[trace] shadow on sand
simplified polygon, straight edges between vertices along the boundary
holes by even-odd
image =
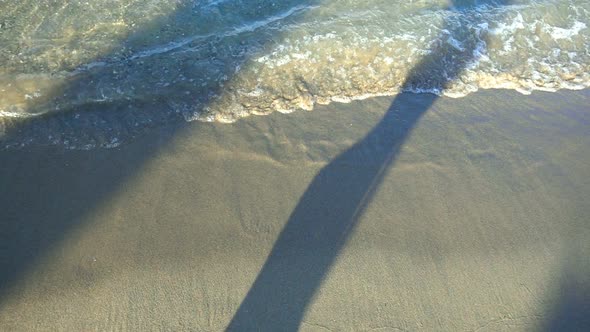
[[[418,103],[410,103],[408,94],[398,94],[383,118],[364,138],[332,161],[317,174],[303,195],[278,238],[261,271],[228,327],[228,331],[295,331],[299,328],[307,307],[320,286],[374,195],[386,172],[395,161],[404,143],[420,119],[438,98],[433,94]],[[475,60],[476,48],[474,31],[464,26],[447,24],[445,28],[454,36],[464,36],[465,48],[460,50],[449,45],[446,40],[450,34],[442,35],[429,55],[425,56],[411,71],[404,83],[402,90],[414,91],[426,88],[442,91],[455,80],[471,61]],[[462,11],[472,9],[473,1],[453,1],[450,10]],[[491,1],[490,5],[505,5],[509,2]]]
[[[75,100],[82,94],[92,94],[106,82],[108,88],[132,88],[153,90],[149,97],[105,103],[93,101],[75,105],[74,109],[33,118],[8,127],[0,138],[1,146],[12,146],[31,137],[35,140],[33,146],[22,149],[0,151],[1,164],[0,169],[0,305],[12,295],[19,292],[15,287],[27,273],[76,229],[83,226],[85,217],[122,189],[140,168],[166,148],[188,126],[183,115],[171,106],[171,102],[178,102],[177,96],[165,96],[166,91],[157,80],[166,71],[179,71],[179,75],[191,76],[195,78],[231,76],[235,71],[235,67],[247,61],[249,56],[274,43],[279,36],[275,29],[262,33],[256,29],[238,35],[234,34],[224,37],[197,38],[185,46],[191,51],[181,52],[184,57],[174,57],[174,51],[159,52],[134,62],[128,44],[142,42],[135,54],[167,45],[156,38],[162,31],[186,27],[209,29],[207,20],[215,19],[214,15],[201,15],[202,21],[195,22],[195,10],[201,10],[195,1],[179,2],[175,11],[122,38],[120,47],[96,60],[105,66],[94,66],[73,77],[46,101],[57,103]],[[284,18],[295,22],[302,11],[285,16],[293,8],[315,5],[316,0],[287,0],[271,6],[272,1],[244,0],[221,3],[215,14],[227,24],[243,24],[244,19],[282,24]],[[120,149],[85,151],[65,151],[59,146],[49,147],[48,135],[60,136],[63,142],[77,137],[99,146],[108,141],[108,137],[123,133],[128,137],[143,135],[156,127],[160,132],[157,138],[148,135],[147,141],[129,155]],[[223,87],[216,83],[202,87],[194,84],[196,91],[190,102],[204,107],[212,97],[223,92]],[[23,174],[24,165],[38,165],[34,174]],[[223,10],[235,10],[237,18],[235,23]],[[32,112],[49,105],[38,103],[31,106]],[[98,130],[103,137],[92,137]],[[77,154],[81,158],[70,158]]]

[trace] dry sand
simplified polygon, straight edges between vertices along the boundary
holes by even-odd
[[[484,91],[459,99],[440,98],[419,121],[380,180],[371,187],[374,192],[366,206],[354,224],[342,230],[339,245],[321,245],[332,229],[308,229],[304,236],[288,232],[274,245],[295,210],[304,212],[311,182],[347,181],[365,168],[363,156],[334,163],[335,157],[361,139],[382,117],[393,99],[381,98],[324,107],[308,112],[247,118],[232,125],[196,123],[167,127],[113,150],[61,151],[53,147],[0,152],[0,331],[96,331],[117,330],[217,331],[226,329],[233,317],[236,329],[324,331],[462,331],[581,330],[589,326],[590,284],[590,90],[574,92],[538,93],[526,97],[510,91]],[[424,96],[408,95],[402,98],[402,115],[391,121],[403,126],[403,112],[410,112]],[[338,169],[338,179],[313,179],[326,166]],[[313,194],[330,203],[330,185]],[[324,227],[316,207],[306,217]],[[343,206],[324,206],[326,215],[341,213]],[[289,254],[271,254],[273,248],[290,248]],[[267,258],[272,263],[258,276]]]

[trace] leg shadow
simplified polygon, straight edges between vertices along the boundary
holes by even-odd
[[[377,125],[360,141],[332,161],[316,175],[295,208],[252,286],[228,326],[227,331],[294,331],[298,330],[307,307],[353,231],[358,221],[371,201],[388,168],[394,163],[404,143],[415,126],[436,100],[438,96],[431,94],[417,102],[412,100],[411,95],[402,93],[395,98],[387,112]],[[475,45],[472,41],[463,49],[454,48],[447,42],[448,34],[440,37],[429,55],[423,58],[407,77],[402,90],[444,90],[475,57]],[[449,25],[445,28],[454,36],[461,35],[467,40],[474,41],[468,36],[477,32],[458,25]],[[463,10],[473,5],[472,1],[453,1],[453,10]]]
[[[569,238],[569,242],[564,245],[566,249],[566,254],[562,258],[563,266],[559,276],[559,283],[555,286],[555,290],[546,296],[549,305],[549,309],[544,315],[542,325],[538,329],[542,331],[554,332],[561,331],[567,332],[574,331],[590,331],[590,264],[588,264],[588,256],[590,247],[586,244],[588,240],[584,237],[584,231],[580,234],[571,233]]]
[[[204,5],[199,1],[180,1],[173,13],[154,21],[121,39],[119,47],[94,62],[73,70],[69,80],[48,99],[46,104],[40,103],[31,105],[31,113],[65,104],[69,108],[12,124],[3,131],[0,122],[0,145],[17,147],[23,142],[32,143],[24,150],[0,150],[0,304],[6,299],[26,273],[75,229],[83,225],[85,217],[118,191],[125,188],[125,183],[147,162],[170,144],[186,126],[183,114],[170,106],[171,102],[179,103],[180,98],[169,91],[184,91],[173,85],[168,89],[160,83],[174,75],[187,77],[186,87],[194,94],[184,99],[204,109],[213,95],[224,93],[216,78],[233,75],[235,68],[247,60],[249,56],[277,37],[274,28],[264,33],[255,29],[220,37],[214,33],[196,37],[188,36],[179,43],[180,33],[167,42],[157,38],[171,30],[178,29],[183,33],[197,26],[197,30],[216,31],[210,25],[222,23],[222,27],[244,23],[239,20],[265,22],[272,18],[272,24],[280,25],[285,14],[314,4],[316,0],[287,0],[277,5],[268,1],[249,0],[226,2]],[[61,147],[49,148],[44,145],[63,144],[78,139],[93,146],[108,146],[110,138],[123,134],[127,137],[142,135],[156,126],[160,132],[157,138],[150,138],[130,155],[123,156],[125,150],[63,151]],[[154,91],[145,98],[135,98],[134,90]],[[212,84],[202,86],[198,80],[208,76]],[[214,12],[196,15],[203,7],[213,8]],[[112,101],[97,100],[103,91]],[[118,89],[128,91],[118,99]],[[36,174],[26,174],[23,170],[34,170]]]
[[[590,290],[588,284],[578,284],[574,281],[566,280],[560,286],[559,292],[560,296],[552,312],[548,313],[550,319],[543,328],[544,331],[549,331],[554,332],[561,331],[565,332],[574,331],[590,331]]]

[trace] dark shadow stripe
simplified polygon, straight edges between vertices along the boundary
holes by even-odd
[[[279,236],[268,258],[228,327],[227,331],[298,331],[308,305],[355,228],[359,219],[371,201],[388,168],[394,163],[405,141],[420,119],[436,100],[437,95],[430,95],[419,103],[411,103],[411,94],[399,94],[394,100],[383,118],[364,138],[324,167],[314,178],[297,205]],[[418,88],[425,88],[424,83],[429,82],[428,88],[441,91],[456,79],[472,59],[476,45],[472,44],[462,51],[450,47],[433,49],[409,74],[402,89],[414,91]],[[446,25],[446,29],[455,34],[469,35],[474,32],[461,27]],[[473,2],[453,1],[454,10],[468,10]],[[446,45],[444,35],[435,46]]]

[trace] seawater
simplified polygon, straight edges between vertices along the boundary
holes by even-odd
[[[527,94],[534,90],[581,89],[590,86],[590,2],[586,0],[445,1],[345,0],[270,1],[266,0],[106,0],[81,1],[61,0],[8,0],[0,2],[0,147],[11,148],[33,145],[58,145],[76,149],[116,146],[148,129],[175,121],[208,121],[231,122],[248,115],[313,109],[314,105],[355,100],[375,96],[393,95],[401,91],[461,97],[480,89],[498,88],[511,89]],[[429,69],[421,73],[412,72],[418,66]]]

